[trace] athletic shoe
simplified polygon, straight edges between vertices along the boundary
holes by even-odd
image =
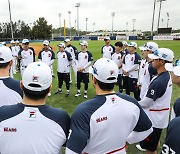
[[[79,92],[78,91],[75,95],[75,97],[77,97],[81,96],[81,93]]]
[[[59,90],[59,89],[54,93],[57,94],[62,94],[62,90]]]
[[[65,97],[68,97],[70,93],[68,92],[66,92]]]
[[[84,98],[88,99],[87,98],[87,94],[84,94]]]
[[[55,78],[55,75],[52,75],[53,78]]]
[[[48,94],[48,97],[52,96],[51,95],[50,91]]]
[[[144,149],[139,145],[141,144],[137,144],[136,147],[138,150],[143,151],[144,151],[145,153],[146,149]]]
[[[71,81],[70,79],[69,84],[72,84],[72,80]]]

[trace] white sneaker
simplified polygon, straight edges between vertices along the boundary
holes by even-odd
[[[51,95],[50,91],[48,94],[48,97],[52,96]]]
[[[81,95],[81,93],[77,92],[75,95],[75,97],[77,97]]]
[[[136,147],[138,150],[143,151],[144,151],[145,153],[146,149],[144,149],[139,145],[141,144],[137,144]]]
[[[84,98],[88,99],[87,98],[87,94],[84,94]]]

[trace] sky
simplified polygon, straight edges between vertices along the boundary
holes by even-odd
[[[134,29],[144,31],[151,30],[152,23],[152,19],[154,0],[10,0],[12,16],[13,21],[23,20],[30,25],[40,17],[44,17],[48,22],[48,24],[52,24],[53,28],[57,28],[60,27],[60,20],[63,27],[64,22],[64,18],[66,21],[66,27],[70,27],[70,21],[71,23],[71,27],[77,27],[77,24],[74,23],[77,18],[77,8],[75,7],[76,3],[80,3],[79,12],[79,29],[86,31],[86,18],[88,18],[87,25],[87,29],[88,31],[99,30],[112,30],[112,12],[115,12],[113,23],[113,29],[116,30],[133,30],[133,24],[132,19],[137,19],[134,23]],[[167,27],[167,11],[169,14],[169,27],[172,27],[174,29],[180,29],[180,14],[179,16],[180,5],[179,0],[167,0],[162,2],[161,16],[160,23],[160,27]],[[0,0],[0,22],[9,22],[8,0]],[[154,28],[155,31],[157,29],[157,25],[159,9],[159,2],[157,2],[156,6]],[[71,11],[70,20],[68,11]],[[58,17],[59,13],[61,13],[61,18]],[[93,22],[95,24],[93,27]]]

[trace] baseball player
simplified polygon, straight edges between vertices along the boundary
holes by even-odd
[[[126,82],[124,83],[124,85],[126,89],[126,94],[130,95],[130,92],[134,92],[134,97],[138,100],[140,100],[139,95],[139,91],[137,86],[138,74],[139,67],[141,59],[140,55],[136,52],[137,47],[137,43],[135,42],[130,42],[129,46],[128,44],[128,50],[130,52],[126,55],[123,61],[123,74],[125,77],[123,78],[126,78]],[[125,83],[127,84],[126,86]]]
[[[111,60],[106,58],[101,58],[96,61],[92,67],[92,83],[95,89],[96,95],[95,97],[87,101],[82,103],[77,107],[72,115],[71,121],[70,134],[67,143],[66,154],[89,153],[95,154],[99,154],[126,153],[125,147],[127,142],[131,144],[141,140],[148,136],[152,131],[152,125],[149,119],[142,109],[139,105],[137,101],[129,96],[119,93],[115,93],[114,86],[117,81],[118,73],[118,68],[116,64]]]
[[[154,42],[148,42],[142,47],[140,47],[140,50],[144,50],[143,53],[144,59],[145,57],[146,63],[144,64],[144,68],[142,73],[139,77],[140,83],[140,97],[142,100],[149,86],[151,80],[156,74],[157,76],[157,71],[152,65],[152,58],[151,60],[148,56],[148,54],[151,54],[157,50],[158,50],[158,44]]]
[[[72,57],[70,53],[65,50],[65,44],[63,43],[58,44],[59,50],[57,54],[58,64],[57,68],[58,80],[58,90],[54,93],[56,94],[60,94],[62,93],[62,89],[63,81],[65,81],[66,85],[66,89],[67,91],[65,95],[66,97],[69,96],[70,90],[69,92],[70,86],[70,82],[69,84],[70,78],[70,68],[72,61]]]
[[[64,40],[66,46],[65,50],[69,52],[71,55],[73,60],[72,61],[71,70],[73,69],[75,77],[75,80],[77,80],[77,72],[76,61],[75,57],[78,52],[76,47],[72,45],[71,44],[70,38],[69,40],[68,38]],[[72,83],[71,71],[70,72],[70,83]]]
[[[114,46],[110,44],[110,37],[105,37],[104,42],[105,40],[105,45],[102,47],[101,52],[103,56],[103,58],[107,58],[111,59],[112,54],[115,53],[115,47]]]
[[[112,56],[112,60],[117,64],[119,72],[118,70],[118,73],[117,84],[119,87],[119,92],[121,93],[123,92],[122,81],[122,63],[124,56],[125,58],[125,53],[123,53],[123,47],[122,49],[123,45],[122,42],[116,42],[115,45],[115,51],[116,51]]]
[[[23,74],[21,85],[24,93],[24,97],[22,103],[14,105],[0,107],[0,153],[3,154],[10,154],[14,153],[19,154],[36,154],[59,154],[62,146],[65,144],[68,135],[69,129],[70,119],[67,113],[60,109],[50,107],[45,104],[47,95],[51,89],[52,80],[51,69],[45,64],[41,62],[36,62],[28,65]]]
[[[123,47],[122,46],[123,50],[123,53],[127,55],[129,52],[127,48],[128,47],[128,43],[126,41],[122,41]]]
[[[18,53],[16,52],[15,41],[13,40],[11,40],[10,44],[11,42],[11,44],[10,48],[12,53],[13,58],[12,71],[13,74],[16,74],[17,71],[16,70],[17,61]]]
[[[144,97],[139,103],[142,107],[150,119],[152,123],[153,128],[153,132],[144,140],[140,142],[141,148],[146,149],[148,154],[153,154],[157,153],[157,145],[158,145],[162,130],[167,127],[168,123],[170,105],[172,92],[172,81],[169,73],[165,68],[165,64],[168,63],[172,62],[174,57],[174,53],[170,49],[164,48],[160,48],[157,50],[152,54],[148,54],[148,58],[153,59],[153,67],[157,69],[158,75],[152,79],[148,88],[148,90]]]
[[[168,125],[166,138],[162,148],[162,154],[176,154],[180,153],[180,138],[179,134],[180,126],[180,116],[179,118],[180,112],[180,98],[178,98],[175,102],[171,114],[172,112],[171,117],[172,121],[170,121],[169,125]],[[172,82],[180,87],[180,60],[176,60],[173,68],[172,64],[166,64],[165,67],[167,70],[171,72]]]
[[[21,69],[20,67],[21,74],[21,78],[22,76],[24,71],[30,63],[35,62],[35,52],[33,48],[31,47],[29,47],[29,40],[27,39],[23,39],[22,43],[23,47],[23,49],[19,51],[18,56],[21,61]]]
[[[88,44],[86,41],[81,41],[80,43],[81,47],[81,51],[76,55],[77,74],[77,92],[75,96],[75,97],[79,97],[81,94],[80,90],[81,86],[81,82],[85,83],[84,84],[84,98],[87,98],[87,94],[89,79],[89,68],[93,59],[91,52],[87,50]]]
[[[22,48],[22,46],[20,45],[18,40],[16,40],[15,43],[15,49],[18,57],[19,50],[20,51]],[[17,56],[16,60],[17,58],[17,65],[16,66],[19,71],[20,69],[20,60]]]
[[[0,106],[6,105],[10,105],[20,103],[22,102],[23,93],[20,87],[20,81],[14,80],[14,79],[10,77],[9,72],[11,67],[13,63],[13,59],[11,51],[8,47],[1,45],[0,46]]]

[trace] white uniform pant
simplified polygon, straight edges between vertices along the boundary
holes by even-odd
[[[75,78],[75,82],[77,82],[77,67],[75,62],[76,61],[72,62],[70,73],[70,81],[72,81],[72,77],[71,74],[73,68]]]
[[[21,77],[22,77],[25,70],[27,66],[21,66],[20,69]]]
[[[17,61],[17,57],[13,57],[13,59],[12,70],[13,74],[16,74],[17,70],[16,72]]]

